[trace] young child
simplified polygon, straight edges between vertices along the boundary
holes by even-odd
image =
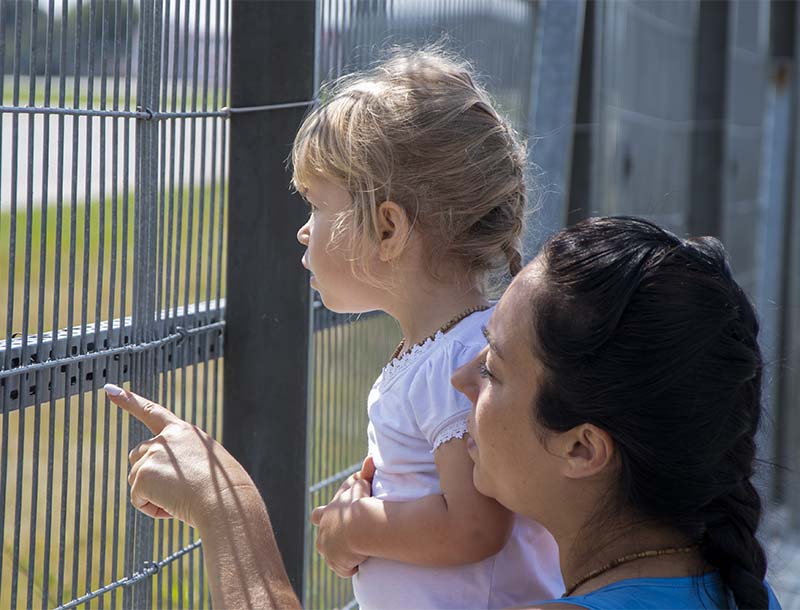
[[[370,496],[317,509],[312,520],[320,525],[318,548],[339,575],[352,575],[356,598],[361,608],[505,608],[555,596],[563,591],[554,539],[540,525],[516,516],[475,490],[465,437],[470,402],[450,385],[450,376],[486,346],[482,328],[492,313],[484,291],[491,272],[518,272],[521,264],[519,245],[526,203],[525,150],[507,121],[495,111],[485,90],[476,84],[465,65],[436,51],[400,52],[372,70],[340,79],[302,124],[293,147],[293,184],[311,205],[310,220],[298,231],[298,240],[307,248],[302,260],[325,305],[333,311],[355,313],[381,309],[399,321],[404,338],[368,396],[368,448],[376,468]]]

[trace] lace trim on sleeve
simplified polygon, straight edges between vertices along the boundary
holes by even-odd
[[[441,445],[453,439],[462,439],[467,432],[467,426],[466,415],[464,418],[460,418],[448,424],[440,430],[434,440],[432,453]]]

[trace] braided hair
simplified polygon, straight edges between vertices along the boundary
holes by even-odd
[[[715,238],[682,239],[643,219],[621,217],[589,219],[557,234],[543,248],[545,281],[535,300],[536,313],[532,330],[545,373],[534,411],[537,422],[550,430],[565,431],[585,422],[605,429],[613,438],[620,454],[619,484],[615,498],[618,506],[677,529],[698,543],[705,562],[716,568],[739,609],[768,607],[768,595],[763,582],[766,570],[765,552],[755,536],[762,510],[760,497],[751,481],[761,407],[762,359],[757,341],[758,323],[751,303],[733,278],[723,246]]]

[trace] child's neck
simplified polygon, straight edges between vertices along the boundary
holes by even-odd
[[[398,321],[403,333],[404,343],[408,347],[426,340],[455,317],[469,309],[488,305],[488,300],[478,287],[468,288],[461,287],[452,284],[420,281],[414,286],[409,288],[405,294],[399,296],[386,311]]]

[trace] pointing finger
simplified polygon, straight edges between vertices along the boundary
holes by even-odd
[[[140,421],[155,435],[159,435],[167,425],[180,422],[179,418],[166,408],[136,394],[128,392],[113,384],[105,384],[104,389],[112,402]]]

